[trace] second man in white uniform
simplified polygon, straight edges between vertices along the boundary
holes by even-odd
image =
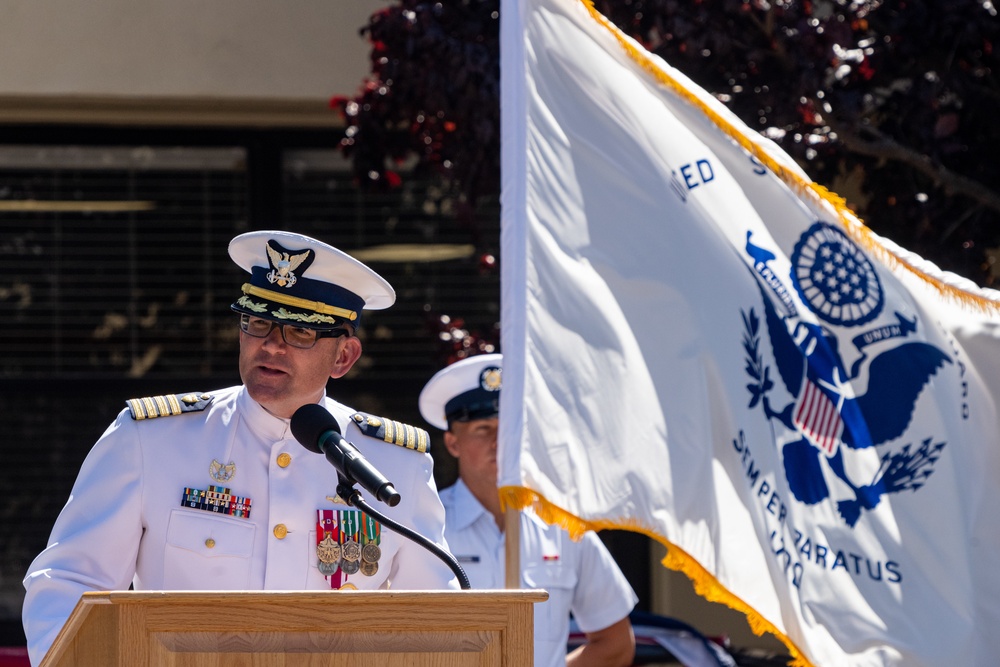
[[[520,514],[520,546],[521,586],[547,590],[550,599],[534,606],[535,667],[581,667],[585,665],[626,666],[632,663],[635,645],[629,615],[638,598],[597,535],[589,532],[579,541],[573,541],[564,529],[543,523],[533,512],[525,511]],[[444,431],[445,444],[458,463],[459,481],[439,493],[446,511],[445,535],[451,550],[467,573],[473,589],[504,589],[505,575],[505,539],[497,483],[497,429],[502,370],[502,354],[485,354],[465,359],[440,370],[425,386],[418,400],[421,414],[427,422]],[[587,638],[587,643],[567,655],[570,613]]]

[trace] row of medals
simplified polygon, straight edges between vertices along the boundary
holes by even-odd
[[[378,570],[378,562],[381,557],[381,548],[376,544],[370,541],[362,546],[353,538],[341,544],[333,540],[331,533],[327,532],[324,538],[317,546],[317,551],[320,572],[325,576],[330,576],[337,572],[338,567],[346,574],[351,575],[360,572],[367,576],[373,576]]]

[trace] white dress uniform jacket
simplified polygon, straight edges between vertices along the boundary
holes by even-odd
[[[124,409],[85,459],[69,500],[56,521],[46,549],[32,562],[25,580],[24,623],[32,665],[40,662],[84,591],[99,590],[187,590],[331,590],[331,582],[317,569],[317,510],[355,510],[337,500],[337,473],[322,455],[308,451],[293,438],[288,420],[271,416],[240,386],[211,393],[213,400],[203,411],[136,421]],[[368,505],[444,547],[444,512],[433,481],[431,456],[361,434],[352,410],[326,397],[324,405],[336,419],[344,435],[395,486],[402,499],[393,509],[361,491]],[[415,543],[385,528],[380,531],[381,556],[375,575],[350,574],[345,581],[358,589],[430,589],[459,588],[453,573],[442,561]],[[183,505],[186,488],[205,490],[212,486],[229,488],[231,495],[250,499],[250,517],[229,516]],[[235,463],[231,478],[221,482],[209,470]]]
[[[592,632],[605,628],[628,616],[638,600],[634,592],[612,557],[595,533],[589,532],[579,541],[573,541],[565,530],[545,523],[530,511],[523,511],[520,520],[520,562],[523,588],[545,589],[550,596],[546,602],[534,605],[534,663],[536,667],[565,667],[571,611],[581,631]],[[446,515],[445,535],[452,552],[468,576],[472,589],[505,589],[505,540],[491,513],[483,507],[463,482],[459,481],[440,492]]]

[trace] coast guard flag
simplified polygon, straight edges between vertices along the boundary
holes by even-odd
[[[754,133],[688,79],[628,39],[582,0],[510,0],[502,4],[502,118],[503,142],[502,313],[505,378],[500,420],[502,497],[511,505],[537,504],[543,516],[573,530],[613,527],[641,531],[669,547],[665,565],[688,573],[701,595],[744,612],[754,630],[776,634],[802,665],[994,665],[1000,652],[1000,474],[996,397],[1000,395],[1000,344],[997,294],[974,287],[877,237],[853,217],[840,199],[816,185],[777,147]]]

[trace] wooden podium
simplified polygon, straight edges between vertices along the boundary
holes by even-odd
[[[41,667],[133,667],[140,666],[199,667],[342,667],[463,667],[468,666],[523,667],[533,662],[533,604],[547,599],[547,593],[539,590],[404,591],[254,592],[154,591],[85,592],[44,660]]]

